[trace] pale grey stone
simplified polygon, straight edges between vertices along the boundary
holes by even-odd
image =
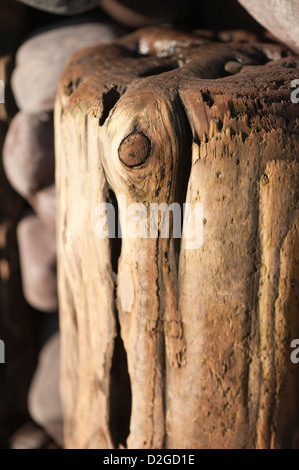
[[[46,11],[56,14],[68,15],[77,14],[95,7],[99,5],[101,0],[17,0],[30,6]]]
[[[58,306],[57,291],[56,260],[56,249],[55,232],[49,229],[33,212],[29,212],[20,221],[17,228],[17,233],[20,257],[21,272],[22,276],[23,292],[27,302],[35,308],[42,311],[51,313],[57,311]]]
[[[30,388],[28,400],[29,410],[31,416],[37,424],[43,427],[47,433],[58,445],[63,446],[62,410],[59,389],[60,361],[60,335],[58,331],[45,343],[39,355],[38,365],[33,378]]]
[[[16,58],[16,67],[12,75],[12,88],[17,104],[20,109],[29,113],[38,113],[53,110],[55,98],[60,77],[71,55],[78,50],[90,46],[94,46],[98,44],[105,44],[114,40],[117,36],[114,29],[107,24],[90,22],[81,24],[62,26],[58,25],[54,26],[52,30],[41,33],[29,39],[19,48]]]
[[[284,42],[299,54],[299,0],[269,0],[265,1],[257,0],[238,0],[248,12],[280,41]]]
[[[42,429],[32,422],[28,422],[16,431],[10,440],[9,447],[12,449],[28,449],[26,450],[33,449],[39,449],[44,448],[45,444],[49,441],[49,438],[43,429]]]
[[[32,115],[24,112],[20,112],[15,115],[12,121],[6,136],[3,151],[3,163],[7,178],[16,191],[26,198],[28,198],[37,191],[45,187],[54,182],[55,161],[54,152],[54,135],[52,115],[47,113],[36,115]]]

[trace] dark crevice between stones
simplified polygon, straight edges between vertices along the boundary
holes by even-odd
[[[131,395],[131,386],[127,361],[127,356],[121,336],[120,326],[117,309],[115,306],[115,317],[117,334],[114,340],[114,350],[110,375],[110,391],[109,424],[113,445],[116,449],[120,447],[126,447],[126,442],[130,429],[131,405],[132,396]],[[109,237],[110,244],[111,262],[113,271],[117,276],[118,268],[118,262],[121,252],[121,237],[119,221],[119,216],[117,200],[114,192],[110,188],[109,193],[109,202],[113,205],[115,212],[114,222],[115,232],[115,238]],[[112,233],[112,227],[108,227],[109,233]],[[114,298],[116,299],[116,284],[115,286]]]

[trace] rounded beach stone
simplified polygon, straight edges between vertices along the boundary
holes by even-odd
[[[46,187],[41,190],[36,192],[33,197],[28,199],[30,203],[39,217],[48,228],[55,230],[56,224],[56,195],[55,184],[53,184],[47,187]]]
[[[33,212],[28,212],[19,223],[17,229],[23,289],[24,295],[28,303],[36,309],[46,312],[56,312],[58,307],[57,294],[56,259],[56,250],[55,233],[47,228]]]
[[[63,446],[63,436],[62,413],[61,403],[59,391],[60,359],[60,335],[57,331],[44,345],[39,355],[38,365],[36,370],[30,387],[28,399],[29,412],[34,421],[39,424],[58,445]]]
[[[54,25],[53,29],[40,33],[29,39],[19,48],[16,58],[16,67],[12,75],[12,87],[17,104],[20,109],[29,113],[39,113],[45,111],[49,111],[53,109],[58,83],[61,75],[71,55],[76,51],[85,47],[108,43],[114,40],[117,36],[115,30],[107,24],[87,22],[82,24]]]
[[[17,0],[30,6],[46,11],[56,14],[67,15],[71,15],[80,13],[91,9],[99,5],[101,0]]]
[[[269,0],[266,2],[262,2],[259,0],[239,0],[243,7],[260,23],[279,40],[285,43],[296,52],[299,53],[299,0]]]
[[[7,178],[16,191],[26,198],[54,181],[55,162],[54,153],[54,142],[53,119],[51,114],[45,113],[38,115],[33,115],[23,112],[18,112],[12,121],[6,136],[3,152],[3,163]]]
[[[10,449],[43,449],[49,440],[49,438],[43,429],[42,429],[33,422],[26,422],[22,427],[18,429],[12,437],[11,437],[9,445]]]

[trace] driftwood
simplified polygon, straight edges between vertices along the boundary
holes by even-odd
[[[295,233],[298,214],[298,107],[290,102],[290,83],[298,75],[299,59],[283,47],[256,43],[217,43],[169,30],[147,27],[109,46],[84,49],[73,56],[61,79],[55,110],[58,206],[58,259],[62,354],[62,394],[65,422],[65,442],[68,447],[117,447],[123,445],[133,448],[285,447],[295,445],[299,414],[298,399],[299,373],[290,360],[290,341],[299,335],[298,304],[298,240]],[[172,237],[162,238],[160,218],[158,238],[98,238],[99,204],[111,201],[119,210],[122,234],[128,227],[123,218],[129,203],[188,203],[203,203],[203,245],[190,249],[184,224],[182,242]],[[144,216],[148,227],[150,222],[148,210]]]

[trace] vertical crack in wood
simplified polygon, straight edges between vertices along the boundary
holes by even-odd
[[[131,387],[127,361],[127,355],[121,335],[118,311],[115,305],[116,336],[114,342],[114,349],[110,374],[110,400],[109,423],[113,444],[116,449],[120,447],[127,447],[126,443],[130,428],[131,402]],[[115,237],[110,239],[111,264],[116,278],[118,271],[118,263],[121,252],[121,237],[120,228],[118,223],[119,219],[119,213],[117,201],[115,194],[112,189],[109,189],[109,200],[112,204],[115,211],[115,215],[113,221],[108,220],[113,223],[113,231],[115,231]],[[116,287],[115,285],[114,296],[116,299]]]

